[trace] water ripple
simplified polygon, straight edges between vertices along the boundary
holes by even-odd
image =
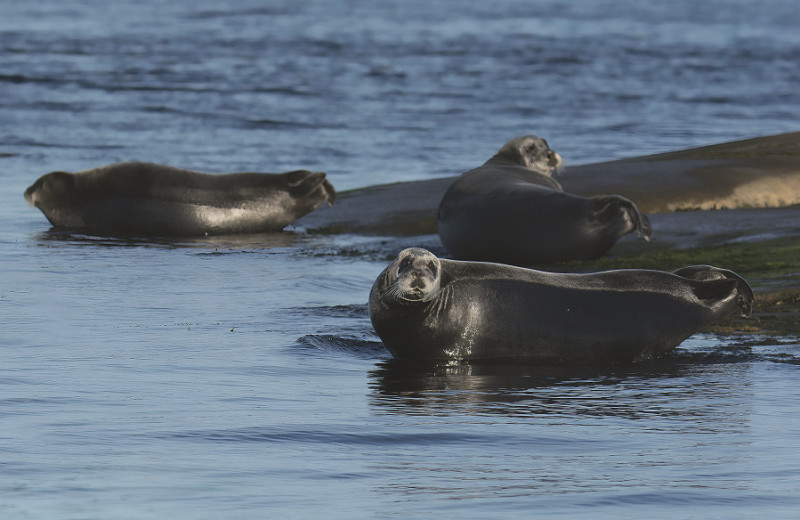
[[[391,357],[384,345],[379,341],[369,340],[353,337],[325,334],[320,335],[306,335],[298,339],[297,343],[315,351],[326,353],[347,353],[365,359],[386,359]],[[371,335],[371,333],[365,331],[365,335]]]
[[[335,446],[410,447],[432,446],[441,447],[456,445],[463,446],[472,444],[483,445],[499,442],[497,436],[484,430],[480,433],[437,431],[414,432],[402,431],[393,431],[353,432],[353,425],[325,425],[324,427],[308,428],[285,428],[268,426],[225,430],[210,430],[190,431],[161,434],[156,437],[168,439],[182,439],[219,443],[290,443],[326,446]],[[525,438],[524,436],[516,439],[505,438],[503,442],[544,445],[562,445],[570,441],[563,438],[549,437]]]

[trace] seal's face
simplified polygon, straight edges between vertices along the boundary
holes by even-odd
[[[503,146],[497,154],[502,156],[519,164],[535,171],[549,175],[562,164],[562,160],[559,154],[550,148],[546,140],[533,135],[527,135],[514,138]]]
[[[57,171],[59,172],[52,172],[41,177],[25,191],[24,196],[28,203],[38,208],[45,208],[50,206],[56,201],[63,199],[68,201],[73,185],[73,179],[70,173]]]
[[[441,276],[441,264],[438,258],[427,250],[419,248],[410,248],[401,252],[396,261],[389,267],[389,274],[391,282],[387,290],[387,294],[394,298],[407,302],[426,302],[435,298],[439,291]]]

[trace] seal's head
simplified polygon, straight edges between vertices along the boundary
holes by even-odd
[[[534,135],[518,136],[509,141],[499,150],[495,156],[515,163],[543,174],[550,175],[553,171],[562,165],[562,160],[559,154],[553,150],[549,148],[547,141]]]
[[[33,206],[42,209],[47,208],[59,201],[64,199],[69,200],[71,194],[74,181],[72,175],[66,172],[55,171],[42,176],[32,185],[26,189],[24,196],[26,201]]]
[[[409,248],[400,252],[397,259],[387,270],[389,284],[386,291],[387,295],[394,299],[406,302],[426,302],[435,298],[439,292],[441,280],[441,262],[433,253],[421,248]]]

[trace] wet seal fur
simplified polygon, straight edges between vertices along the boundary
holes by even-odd
[[[53,172],[41,177],[24,192],[25,199],[43,212],[53,226],[92,232],[134,234],[152,236],[193,236],[250,233],[278,231],[326,202],[333,204],[336,195],[333,186],[327,181],[325,173],[300,170],[280,174],[254,173],[207,174],[153,163],[128,162],[108,165],[75,173]]]
[[[598,258],[611,248],[621,236],[634,231],[647,240],[653,235],[649,220],[632,201],[617,195],[585,197],[563,192],[562,187],[551,175],[562,163],[560,156],[550,148],[545,140],[532,135],[513,138],[484,164],[461,175],[448,189],[440,202],[437,219],[439,236],[447,251],[457,259],[494,261],[526,266],[558,261],[587,260]]]
[[[731,271],[705,265],[685,267],[672,273],[650,270],[620,270],[583,274],[552,273],[500,264],[440,259],[425,249],[411,248],[403,251],[378,277],[370,292],[369,313],[375,331],[392,354],[399,359],[442,362],[515,361],[544,365],[597,365],[643,361],[661,357],[699,330],[737,311],[749,317],[754,295],[746,281]]]

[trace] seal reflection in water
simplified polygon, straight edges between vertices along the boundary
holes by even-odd
[[[746,317],[751,313],[753,294],[747,282],[733,272],[709,266],[690,266],[671,273],[651,270],[621,270],[584,274],[552,273],[500,264],[440,259],[425,249],[411,248],[401,252],[396,260],[380,274],[372,288],[369,300],[369,312],[375,331],[396,358],[414,360],[461,361],[516,360],[539,364],[593,365],[647,360],[662,357],[687,338],[710,324],[737,311]]]
[[[88,231],[159,236],[194,236],[278,231],[326,202],[333,204],[336,192],[324,173],[301,170],[279,174],[263,173],[236,173],[217,175],[201,173],[153,163],[129,162],[109,165],[76,173],[52,172],[41,177],[25,191],[25,199],[43,212],[53,226]]]
[[[455,258],[467,260],[484,260],[523,265],[534,265],[548,262],[592,259],[600,257],[625,234],[635,231],[647,241],[652,235],[649,219],[629,199],[614,195],[587,198],[563,192],[561,186],[550,174],[563,163],[560,156],[550,148],[544,139],[530,135],[513,138],[483,165],[463,174],[452,184],[443,197],[438,210],[438,233],[445,247]]]

